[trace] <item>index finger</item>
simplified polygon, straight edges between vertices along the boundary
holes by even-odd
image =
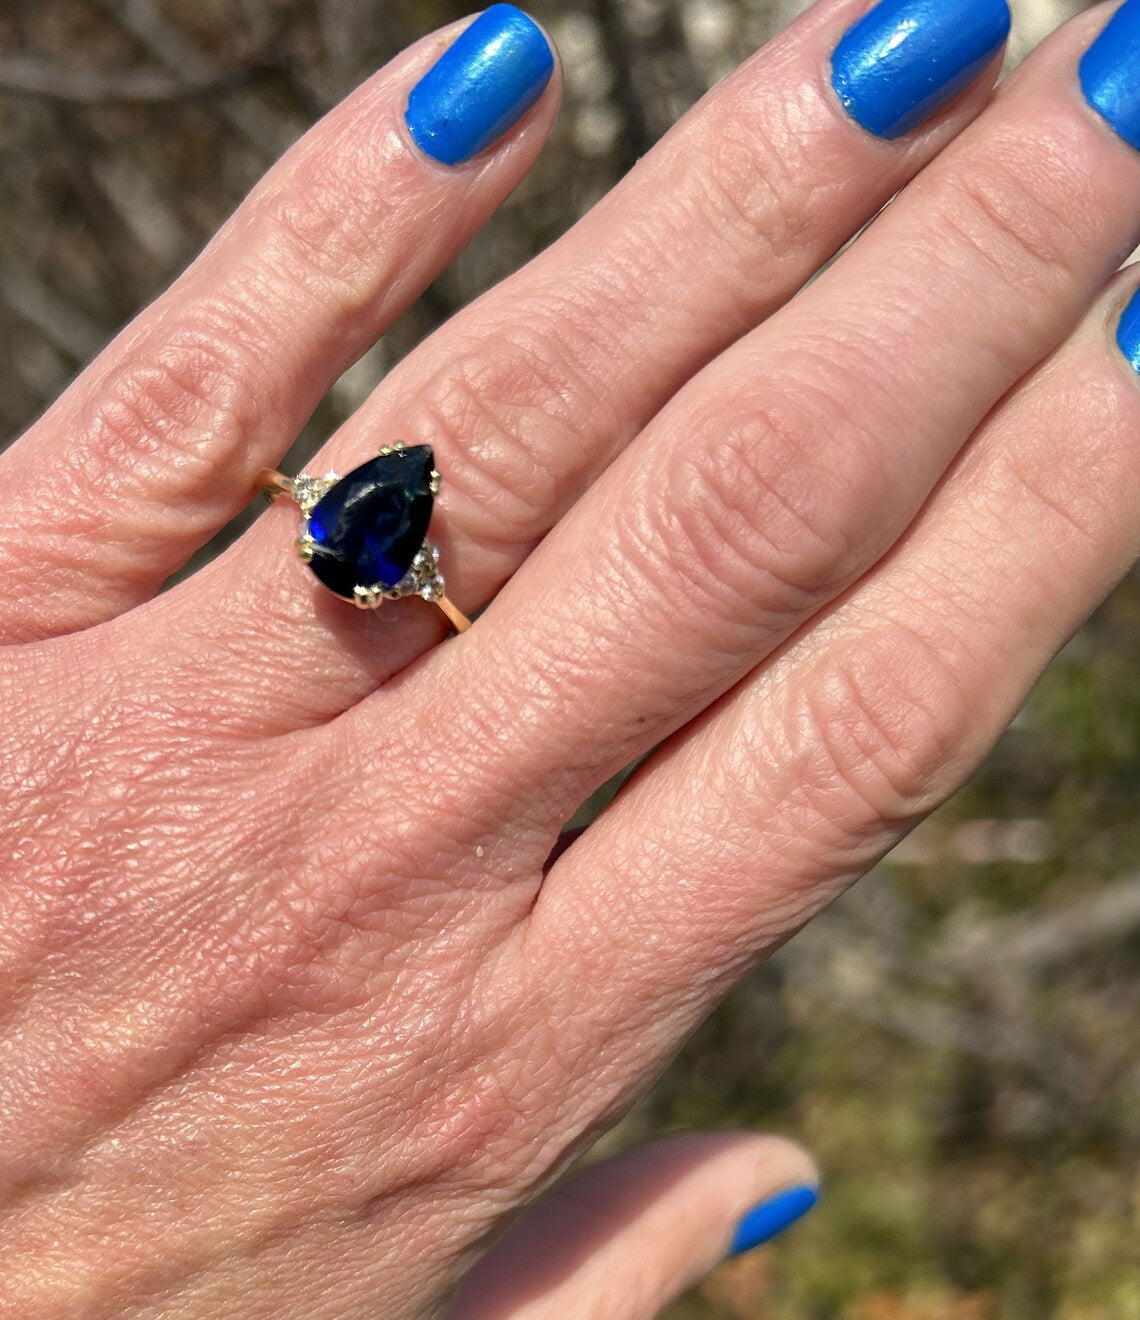
[[[544,141],[559,102],[552,49],[538,26],[517,8],[500,3],[467,24],[457,23],[414,44],[324,118],[275,166],[187,272],[112,343],[48,413],[0,459],[6,498],[0,511],[0,601],[5,641],[44,637],[89,627],[147,598],[195,549],[246,505],[260,467],[276,465],[326,390],[451,261],[525,174]]]

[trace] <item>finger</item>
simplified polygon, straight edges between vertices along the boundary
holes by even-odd
[[[528,818],[539,804],[553,826],[607,778],[702,710],[874,564],[901,534],[960,447],[997,400],[1070,330],[1140,234],[1140,155],[1118,138],[1081,98],[1077,81],[1078,57],[1104,16],[1093,14],[1064,29],[1008,82],[990,111],[947,150],[820,279],[758,330],[725,352],[666,408],[544,542],[469,634],[437,652],[404,696],[423,709],[451,706],[441,744],[479,747],[479,771],[493,796],[513,792]],[[378,736],[366,701],[359,711],[366,746]],[[479,732],[489,727],[501,731],[493,744]]]
[[[551,71],[551,50],[537,27],[511,6],[495,6],[470,28],[458,23],[415,44],[333,111],[281,160],[189,270],[109,347],[32,430],[0,458],[5,497],[0,515],[0,603],[6,640],[42,637],[84,628],[148,597],[193,551],[247,503],[259,468],[276,463],[330,384],[415,299],[516,185],[540,149],[556,110],[558,89],[551,86],[497,149],[452,168],[418,148],[404,116],[410,90],[453,41],[470,85],[482,51],[497,51],[494,93],[507,120],[531,101]],[[421,100],[418,120],[426,140],[434,131]],[[483,115],[487,102],[472,93],[467,110]],[[467,148],[452,141],[445,155]]]
[[[815,1204],[818,1175],[805,1151],[779,1138],[722,1133],[667,1138],[592,1165],[563,1183],[523,1216],[463,1282],[449,1320],[562,1320],[566,1317],[606,1316],[606,1320],[651,1320],[670,1301],[702,1278],[729,1253],[747,1250],[777,1235]]]
[[[1109,293],[1069,343],[1004,404],[977,437],[895,553],[804,636],[651,758],[616,803],[551,870],[520,948],[525,958],[519,977],[568,968],[549,1021],[568,1052],[562,1014],[574,1019],[574,1032],[643,1064],[648,1045],[626,1026],[662,1013],[678,1032],[733,976],[787,938],[962,782],[1006,726],[1044,665],[1140,554],[1140,380],[1112,341],[1120,306],[1138,281],[1135,267]],[[1137,302],[1123,340],[1140,370],[1140,309]],[[581,1023],[583,982],[607,990]],[[582,1076],[600,1076],[600,1062],[586,1052]],[[582,1122],[580,1093],[566,1097],[576,1122]],[[651,1049],[669,1050],[673,1035],[665,1028]]]
[[[856,0],[825,0],[723,81],[573,231],[525,269],[459,315],[394,371],[315,463],[314,470],[350,470],[387,438],[431,443],[444,484],[432,535],[441,544],[450,595],[469,610],[492,595],[595,476],[696,369],[787,299],[877,209],[982,108],[997,66],[994,58],[969,92],[923,130],[890,142],[871,135],[845,114],[828,80],[829,54],[863,6]],[[201,671],[203,600],[210,600],[210,627],[241,635],[247,662],[237,665],[233,683],[289,691],[305,707],[281,712],[283,719],[316,721],[346,708],[441,636],[437,612],[406,602],[345,623],[341,605],[324,597],[289,552],[296,529],[295,510],[275,509],[219,563],[181,593],[184,611],[172,633],[187,636],[190,679]],[[988,17],[982,50],[999,47],[1006,14],[1001,0],[976,0]],[[297,670],[320,672],[320,685],[296,685]]]

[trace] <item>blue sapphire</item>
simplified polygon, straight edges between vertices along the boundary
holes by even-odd
[[[425,540],[433,508],[433,454],[430,446],[422,445],[393,451],[369,460],[336,482],[309,512],[307,529],[313,544],[309,566],[323,584],[338,595],[351,600],[357,587],[391,589],[403,579]]]

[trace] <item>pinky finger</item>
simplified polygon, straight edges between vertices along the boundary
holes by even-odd
[[[666,1304],[706,1275],[727,1254],[738,1254],[771,1239],[809,1211],[816,1201],[817,1173],[806,1152],[786,1140],[738,1133],[676,1135],[599,1162],[574,1175],[525,1214],[475,1269],[462,1286],[449,1320],[563,1320],[567,1317],[605,1316],[607,1320],[652,1320]]]
[[[1126,572],[1140,549],[1140,295],[1121,312],[1136,281],[1135,267],[1117,282],[1076,333],[990,416],[907,534],[878,566],[781,654],[676,736],[643,766],[614,804],[552,868],[533,911],[524,947],[538,967],[574,969],[552,989],[551,1030],[588,1031],[629,1069],[646,1067],[675,1044],[733,979],[801,926],[962,782],[998,737],[1051,657]],[[581,1022],[580,984],[613,985],[590,1002],[590,1023]],[[649,1044],[638,1035],[648,1013],[665,1022]]]

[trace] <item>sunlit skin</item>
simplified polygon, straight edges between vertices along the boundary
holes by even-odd
[[[395,440],[430,445],[443,480],[432,523],[452,600],[468,615],[495,599],[462,637],[431,604],[408,598],[365,613],[323,589],[297,557],[298,509],[281,499],[222,557],[158,596],[165,579],[249,500],[332,382],[409,305],[523,177],[557,114],[559,76],[496,147],[458,167],[429,161],[408,137],[407,92],[459,29],[428,35],[357,91],[290,150],[201,257],[0,460],[0,857],[0,1317],[436,1317],[496,1232],[632,1102],[726,989],[838,894],[972,771],[1050,657],[1129,567],[1140,543],[1140,382],[1113,338],[1137,276],[1113,272],[1140,239],[1140,157],[1081,100],[1075,67],[1107,16],[1088,12],[1048,39],[990,99],[998,61],[922,130],[885,142],[847,118],[827,81],[828,56],[862,5],[824,0],[713,90],[569,235],[449,322],[395,369],[309,467],[346,473]],[[725,1134],[634,1151],[522,1220],[472,1275],[453,1310],[463,1320],[642,1319],[718,1261],[749,1206],[817,1178],[808,1156],[784,1140]],[[547,869],[562,826],[598,784],[656,747],[611,808]],[[901,188],[884,214],[794,302],[798,288]]]

